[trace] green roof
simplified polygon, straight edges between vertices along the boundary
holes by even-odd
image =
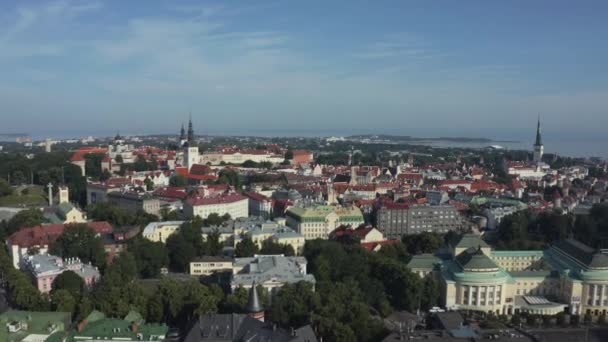
[[[142,324],[138,326],[136,331],[133,330],[132,323],[126,320],[113,318],[106,318],[93,322],[89,322],[81,332],[72,332],[67,341],[77,341],[82,339],[82,337],[113,340],[112,339],[130,340],[134,341],[138,340],[137,335],[138,333],[143,335],[143,340],[148,341],[162,341],[168,330],[168,326],[161,324]]]
[[[541,250],[521,250],[497,251],[493,250],[491,253],[492,258],[493,257],[529,257],[533,256],[538,257],[542,257],[545,253]]]
[[[479,248],[474,251],[470,249],[462,253],[455,258],[458,263],[465,271],[470,270],[498,269],[499,267],[487,256]]]
[[[140,324],[144,322],[143,318],[141,314],[133,310],[132,310],[125,316],[124,320],[132,323],[134,322],[138,324]]]
[[[104,313],[96,310],[94,310],[85,318],[87,322],[94,322],[105,318],[106,317]]]
[[[68,213],[75,208],[74,207],[72,204],[71,204],[67,202],[62,202],[64,203],[60,203],[57,207],[57,213],[61,215],[61,217],[65,218]]]
[[[49,334],[54,331],[65,331],[67,325],[69,325],[71,321],[71,313],[65,312],[45,312],[19,311],[11,310],[0,315],[0,341],[15,342],[21,341],[27,336],[31,334]],[[27,323],[27,329],[14,333],[8,333],[6,326],[6,324],[11,322],[22,322]]]
[[[430,254],[422,254],[420,255],[414,255],[411,259],[407,266],[408,268],[413,269],[433,269],[435,264],[441,263],[441,259],[440,259],[434,255]]]
[[[463,234],[458,242],[455,246],[455,248],[479,248],[477,247],[489,248],[490,246],[477,235],[475,234]]]

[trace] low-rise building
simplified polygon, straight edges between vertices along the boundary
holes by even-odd
[[[15,268],[19,268],[21,261],[29,256],[31,251],[35,251],[42,254],[47,253],[50,245],[56,241],[58,237],[71,225],[57,224],[49,224],[23,228],[9,236],[6,240],[7,247]],[[107,222],[89,222],[85,224],[99,234],[106,234],[112,232],[112,226]]]
[[[232,192],[215,196],[197,196],[187,199],[184,204],[184,213],[186,217],[191,218],[198,216],[203,219],[207,218],[210,214],[215,213],[221,216],[228,214],[232,218],[249,217],[249,205],[248,198],[237,193]]]
[[[205,276],[210,275],[217,272],[232,271],[233,263],[233,259],[224,257],[205,256],[200,258],[195,259],[190,262],[190,275],[194,275],[199,276],[203,275]]]
[[[75,331],[70,332],[64,342],[97,341],[164,341],[169,329],[167,325],[163,324],[147,324],[139,312],[131,311],[122,319],[118,318],[108,318],[102,312],[94,311],[80,323]]]
[[[256,192],[250,192],[243,194],[248,198],[249,210],[249,215],[258,217],[262,217],[268,220],[272,215],[273,201],[272,199],[261,194]]]
[[[235,258],[233,265],[233,272],[231,282],[231,287],[233,291],[239,287],[250,288],[254,282],[259,285],[261,285],[268,290],[271,295],[274,295],[283,285],[296,283],[302,281],[306,281],[314,284],[315,280],[314,276],[306,273],[307,263],[306,259],[302,257],[287,257],[280,255],[257,255],[250,258]]]
[[[186,221],[166,221],[164,222],[152,222],[147,225],[142,232],[142,236],[147,239],[156,242],[160,242],[165,243],[168,237],[179,230],[180,226]]]
[[[77,208],[68,202],[64,202],[57,205],[45,208],[43,211],[43,214],[45,218],[49,223],[56,224],[83,223],[87,222],[86,215],[83,211]]]
[[[47,254],[36,254],[28,257],[26,260],[23,268],[32,275],[35,284],[41,293],[49,293],[52,288],[52,284],[55,278],[67,270],[72,271],[79,275],[87,286],[91,286],[99,279],[100,275],[99,270],[89,264],[84,264],[79,258],[71,258],[63,259],[59,257]]]
[[[235,225],[234,234],[235,246],[240,241],[242,236],[248,237],[261,249],[263,242],[269,239],[276,243],[291,246],[296,254],[300,254],[303,250],[305,239],[303,235],[286,226],[280,224],[274,221],[264,221],[260,218],[256,218],[243,222],[248,224]]]
[[[9,310],[0,315],[0,341],[13,342],[30,341],[34,342],[41,341],[61,341],[61,339],[51,339],[57,337],[63,336],[71,323],[71,317],[72,313],[66,312],[46,312]]]
[[[135,214],[142,211],[157,216],[160,214],[160,201],[152,196],[148,194],[126,191],[118,191],[107,194],[108,202],[129,212]]]
[[[364,218],[360,209],[355,206],[344,207],[336,206],[326,206],[319,205],[310,207],[291,207],[286,212],[286,225],[303,235],[307,240],[316,238],[327,239],[332,231],[342,225],[356,227],[364,223]]]

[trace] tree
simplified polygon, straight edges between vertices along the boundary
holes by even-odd
[[[259,165],[258,163],[251,160],[245,160],[241,165],[242,167],[247,168],[255,168],[259,167]]]
[[[13,190],[11,187],[8,183],[8,182],[3,179],[0,179],[0,197],[8,196],[13,194]]]
[[[404,235],[402,241],[410,254],[433,253],[437,251],[444,243],[443,239],[441,235],[437,233],[423,232],[423,233],[412,235]]]
[[[174,221],[179,219],[179,217],[177,211],[173,210],[168,209],[170,208],[164,207],[160,209],[161,220],[164,221]]]
[[[143,278],[154,278],[159,276],[161,268],[169,265],[169,254],[168,250],[164,244],[160,242],[153,242],[147,239],[140,237],[136,237],[129,243],[128,250],[133,254],[137,268],[138,274]]]
[[[77,305],[77,302],[73,295],[67,290],[59,290],[52,293],[51,298],[52,307],[54,311],[63,312],[67,312],[74,313]]]
[[[152,191],[154,188],[154,183],[151,179],[147,178],[144,181],[145,186],[147,191]]]
[[[71,296],[76,300],[80,299],[83,290],[85,285],[84,281],[78,274],[68,269],[55,278],[52,284],[52,293],[59,291],[68,291]]]
[[[257,254],[259,250],[257,245],[249,238],[248,237],[243,239],[238,243],[237,244],[235,248],[235,256],[238,257],[252,257],[256,254]]]
[[[46,221],[41,210],[35,209],[29,209],[20,211],[7,222],[6,229],[2,233],[4,238],[12,234],[22,228],[29,227],[38,226]]]
[[[223,169],[218,173],[218,178],[216,182],[218,184],[228,184],[232,186],[237,189],[241,189],[241,182],[240,177],[236,171],[235,170],[227,169]]]
[[[288,149],[285,154],[284,159],[287,160],[293,160],[294,156],[293,150],[289,149]]]
[[[439,305],[440,291],[439,284],[435,278],[430,275],[425,278],[422,290],[421,301],[421,308],[424,310],[428,310],[435,306]]]
[[[115,158],[116,163],[123,163],[123,159],[122,155],[118,154]]]
[[[268,238],[262,242],[262,247],[258,253],[268,255],[274,255],[283,254],[286,256],[291,256],[295,255],[295,251],[291,245],[279,244],[272,240],[272,238]]]
[[[186,177],[180,174],[175,174],[170,178],[169,183],[169,185],[173,187],[184,187],[188,185],[188,181]]]
[[[106,155],[99,153],[89,153],[84,156],[85,160],[85,171],[87,176],[95,179],[99,179],[102,174],[101,164]]]
[[[220,232],[215,228],[212,232],[207,235],[207,239],[204,242],[204,255],[216,256],[221,254],[224,245],[220,241]]]
[[[318,310],[321,305],[319,294],[313,291],[312,284],[305,282],[299,282],[295,284],[285,284],[272,300],[271,309],[271,320],[276,323],[284,327],[298,327],[307,324],[310,320],[311,312]]]
[[[85,262],[90,262],[94,265],[102,269],[105,267],[106,259],[106,255],[101,238],[97,236],[96,232],[85,224],[74,224],[66,227],[64,232],[55,242],[50,249],[50,254],[58,255],[64,258],[76,257]]]
[[[166,243],[169,253],[169,257],[170,261],[169,265],[171,269],[177,272],[187,272],[189,269],[189,264],[192,259],[198,255],[197,251],[191,241],[186,240],[182,234],[176,233],[178,234],[173,234],[168,238]]]

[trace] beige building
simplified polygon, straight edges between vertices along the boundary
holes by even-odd
[[[319,206],[310,207],[292,207],[287,210],[286,215],[286,222],[289,227],[304,236],[306,240],[319,238],[324,239],[328,239],[330,233],[340,226],[348,226],[357,227],[364,223],[364,218],[360,209],[355,206],[344,207],[338,206]]]
[[[142,235],[145,238],[152,241],[165,243],[170,235],[178,231],[180,227],[185,221],[167,221],[165,222],[152,222],[147,225],[144,229]]]
[[[205,256],[201,258],[196,259],[190,262],[190,275],[203,275],[207,276],[217,272],[230,271],[231,273],[233,266],[233,259],[230,258]]]
[[[573,239],[562,241],[543,251],[494,251],[476,235],[466,233],[457,244],[451,247],[450,255],[444,256],[422,255],[413,257],[408,266],[413,271],[421,276],[436,276],[441,283],[443,304],[450,309],[458,309],[491,312],[498,314],[511,314],[524,311],[536,314],[551,315],[566,311],[572,314],[589,314],[596,315],[605,314],[608,309],[608,256]]]

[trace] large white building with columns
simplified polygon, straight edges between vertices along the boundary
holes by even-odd
[[[449,247],[449,253],[434,255],[415,255],[407,266],[422,277],[429,276],[437,277],[441,285],[443,305],[449,309],[481,311],[499,314],[513,314],[517,312],[526,312],[545,315],[552,315],[562,312],[597,315],[606,314],[608,310],[608,256],[573,239],[568,239],[557,243],[543,251],[495,251],[477,236],[472,234],[464,234],[456,245]]]

